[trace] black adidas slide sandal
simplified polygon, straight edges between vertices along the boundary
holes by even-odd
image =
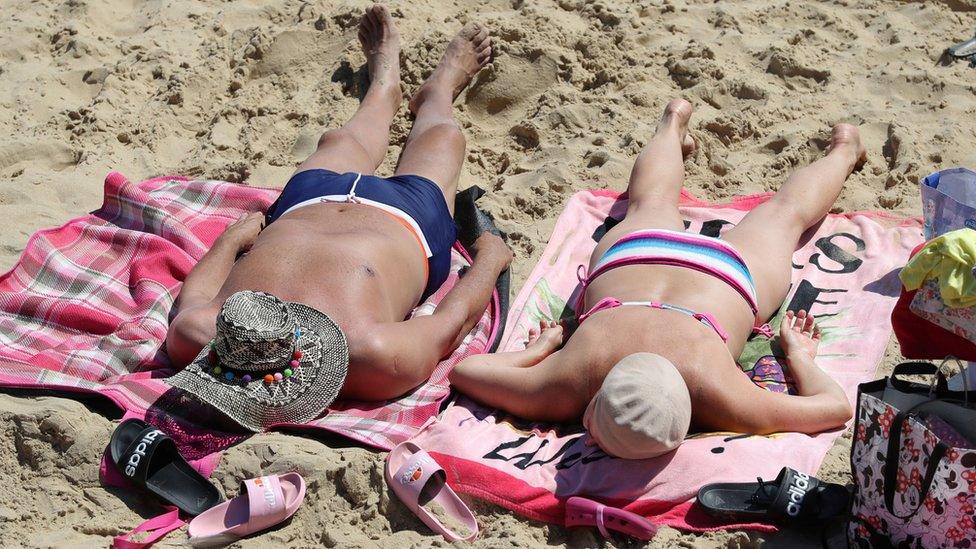
[[[847,515],[850,495],[846,488],[837,484],[823,482],[812,476],[784,467],[774,481],[764,481],[758,478],[756,483],[716,483],[703,486],[698,493],[698,504],[711,516],[732,522],[770,521],[806,523],[824,521]]]
[[[189,465],[179,452],[175,442],[160,430],[138,419],[130,419],[121,423],[112,435],[109,447],[111,457],[121,474],[135,486],[145,489],[166,502],[174,505],[186,514],[195,516],[220,503],[222,499],[215,486]]]
[[[976,36],[966,41],[957,44],[947,49],[947,53],[953,57],[958,58],[965,58],[973,56],[976,56]]]

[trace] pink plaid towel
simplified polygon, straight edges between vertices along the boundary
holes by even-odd
[[[277,191],[222,182],[190,180],[182,177],[165,177],[134,183],[114,171],[106,177],[104,204],[95,212],[72,220],[60,228],[41,231],[31,237],[17,265],[0,278],[0,387],[94,393],[107,397],[133,417],[145,417],[171,434],[189,459],[201,459],[241,439],[241,435],[216,432],[203,420],[194,425],[167,414],[170,387],[161,380],[174,372],[161,348],[168,328],[168,316],[183,279],[228,224],[247,211],[265,210],[277,195]],[[494,309],[489,309],[461,347],[439,365],[429,382],[398,400],[376,403],[338,402],[326,416],[300,427],[329,430],[378,448],[388,449],[413,435],[426,420],[436,414],[442,400],[448,395],[447,373],[463,356],[484,351],[495,334]],[[430,314],[456,280],[458,270],[468,263],[459,245],[453,255],[453,273],[443,287],[413,314]]]

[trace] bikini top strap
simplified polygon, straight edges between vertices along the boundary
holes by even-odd
[[[578,323],[582,323],[588,317],[602,310],[614,308],[621,306],[622,302],[615,298],[611,297],[605,297],[596,303],[596,304],[583,314],[577,316]]]
[[[723,328],[718,320],[711,313],[703,312],[697,312],[692,314],[695,319],[706,324],[713,329],[723,342],[728,342],[730,336]]]

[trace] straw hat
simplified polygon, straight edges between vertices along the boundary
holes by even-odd
[[[335,400],[345,380],[349,359],[345,336],[333,320],[323,313],[300,303],[285,302],[270,294],[241,290],[226,299],[216,320],[216,336],[184,370],[166,380],[168,384],[192,394],[250,430],[259,431],[280,423],[304,423],[317,417]]]

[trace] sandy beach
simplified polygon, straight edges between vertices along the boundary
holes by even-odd
[[[850,178],[834,211],[885,210],[900,216],[920,216],[917,180],[943,167],[976,165],[976,67],[939,60],[945,47],[971,37],[976,27],[976,0],[913,2],[866,0],[744,2],[585,0],[416,0],[388,2],[403,39],[402,76],[407,96],[429,75],[450,37],[469,20],[484,24],[495,38],[496,59],[456,101],[468,151],[460,188],[477,185],[489,191],[479,204],[494,217],[515,253],[512,286],[514,295],[541,254],[562,204],[576,191],[595,188],[624,189],[631,164],[653,129],[667,100],[680,95],[696,106],[691,129],[699,148],[687,165],[687,188],[700,197],[715,200],[776,189],[791,170],[821,156],[832,123],[857,123],[869,152],[865,167]],[[280,188],[326,130],[341,125],[355,110],[367,83],[365,61],[355,30],[367,1],[260,1],[5,0],[0,11],[0,270],[12,268],[31,234],[99,207],[104,176],[113,168],[136,180],[170,173]],[[98,462],[119,416],[108,406],[49,396],[0,393],[0,538],[5,546],[103,546],[160,510],[149,498],[100,486]],[[421,547],[449,545],[422,525],[384,486],[381,454],[346,443],[273,433],[256,436],[227,452],[213,478],[224,493],[237,494],[239,480],[270,472],[300,471],[310,484],[306,502],[290,523],[240,546]],[[525,520],[482,502],[471,502],[483,529],[476,547],[599,546],[601,537],[594,529],[570,530]],[[733,531],[696,535],[664,529],[650,546],[746,547],[771,538],[771,546],[818,546],[819,531],[788,531],[772,536]],[[840,438],[818,474],[826,480],[848,483],[849,433]],[[393,124],[393,143],[379,174],[391,173],[411,121],[404,107]],[[880,373],[899,361],[896,344],[890,345]],[[186,534],[174,532],[160,546],[179,546]]]

